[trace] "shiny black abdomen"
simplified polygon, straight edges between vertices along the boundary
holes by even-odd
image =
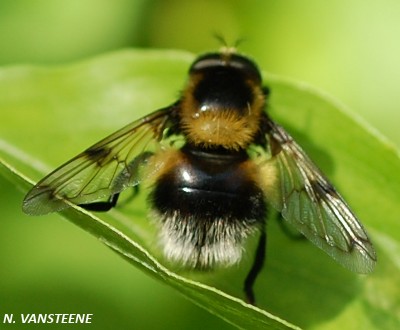
[[[178,214],[183,219],[189,219],[207,222],[223,218],[227,221],[242,221],[250,224],[263,223],[266,216],[266,207],[263,193],[254,180],[254,175],[245,171],[246,166],[241,166],[248,160],[247,153],[229,154],[212,153],[184,147],[180,152],[181,159],[178,165],[162,175],[157,182],[151,195],[152,207],[168,218]]]

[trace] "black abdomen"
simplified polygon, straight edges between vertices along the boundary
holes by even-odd
[[[223,155],[184,149],[176,154],[179,159],[178,164],[162,175],[158,180],[151,195],[151,204],[155,212],[161,220],[162,224],[161,236],[167,257],[176,260],[193,267],[207,268],[217,264],[231,264],[236,262],[240,259],[242,242],[258,225],[263,224],[266,216],[266,207],[263,193],[254,181],[254,175],[247,170],[252,167],[246,166],[247,154]]]

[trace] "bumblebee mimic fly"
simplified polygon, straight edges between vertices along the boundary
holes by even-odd
[[[189,77],[179,99],[171,105],[156,111],[130,124],[87,149],[45,177],[30,190],[23,201],[23,211],[34,216],[62,210],[72,203],[92,211],[107,211],[116,205],[120,193],[127,188],[149,183],[150,191],[148,195],[149,215],[159,226],[159,237],[166,258],[191,268],[204,269],[235,264],[241,259],[243,245],[248,237],[259,232],[259,241],[253,264],[244,283],[244,289],[247,300],[254,304],[253,284],[263,265],[266,247],[266,217],[270,207],[275,208],[286,222],[294,226],[299,232],[345,267],[357,273],[370,273],[376,262],[376,254],[364,228],[329,181],[287,132],[271,119],[267,111],[269,88],[263,87],[260,70],[254,62],[230,49],[219,52],[208,53],[197,58],[189,69]]]

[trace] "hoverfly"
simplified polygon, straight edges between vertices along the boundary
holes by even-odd
[[[23,209],[26,214],[38,215],[59,211],[69,206],[67,201],[95,211],[106,211],[115,206],[121,191],[148,181],[152,183],[148,198],[150,214],[160,225],[159,236],[166,257],[190,268],[204,269],[235,264],[241,259],[243,244],[250,235],[260,231],[254,262],[245,280],[244,289],[247,301],[254,303],[253,285],[263,265],[266,246],[265,225],[268,207],[273,206],[286,221],[340,264],[354,272],[367,273],[372,271],[376,262],[376,254],[364,228],[329,181],[287,132],[270,118],[266,110],[269,89],[262,86],[261,72],[252,60],[228,48],[220,52],[210,53],[198,57],[190,67],[188,80],[179,99],[173,104],[141,118],[95,144],[55,170],[40,181],[29,191],[23,202]]]

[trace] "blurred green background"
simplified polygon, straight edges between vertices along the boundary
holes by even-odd
[[[395,144],[400,146],[400,113],[398,109],[400,99],[400,1],[394,0],[372,1],[368,0],[304,1],[177,0],[163,1],[137,0],[35,0],[1,0],[0,5],[0,65],[38,64],[49,65],[66,63],[126,47],[183,49],[197,53],[216,49],[220,46],[213,37],[213,33],[221,33],[231,45],[238,39],[244,39],[239,49],[254,58],[263,70],[307,82],[334,96]],[[173,290],[149,278],[117,256],[91,236],[55,215],[39,218],[30,218],[19,212],[23,194],[0,178],[1,219],[0,224],[0,323],[4,313],[95,313],[93,328],[149,329],[232,329],[229,325],[189,303]],[[61,242],[66,246],[63,250],[53,248]]]

